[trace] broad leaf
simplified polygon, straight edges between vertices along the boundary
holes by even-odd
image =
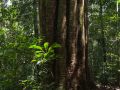
[[[40,46],[35,45],[31,45],[29,48],[37,49],[42,50],[44,49]]]
[[[47,42],[44,43],[44,47],[47,51],[49,44],[48,42]]]

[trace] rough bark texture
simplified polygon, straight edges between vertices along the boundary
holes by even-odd
[[[60,56],[62,57],[57,60],[56,61],[54,69],[56,78],[56,82],[58,83],[57,90],[94,90],[90,88],[91,84],[88,83],[92,83],[90,79],[90,74],[88,66],[88,59],[87,61],[88,55],[88,33],[87,12],[87,0],[40,0],[40,6],[39,11],[40,9],[40,14],[41,22],[40,20],[41,30],[41,34],[46,38],[44,39],[50,42],[50,43],[55,42],[60,43],[62,47],[56,51]]]
[[[45,40],[46,41],[50,42],[51,44],[53,41],[54,34],[54,30],[55,22],[54,24],[55,18],[55,16],[56,12],[55,14],[56,8],[56,2],[58,1],[54,0],[39,0],[39,9],[40,23],[40,30],[41,28],[40,32],[42,36]]]
[[[67,41],[66,39],[67,45],[67,90],[91,90],[90,87],[90,81],[92,84],[92,81],[90,79],[90,74],[88,66],[88,42],[87,38],[88,39],[87,35],[88,31],[87,16],[87,1],[81,0],[69,0],[68,11],[67,27]]]
[[[54,37],[56,42],[61,44],[62,47],[56,51],[58,52],[56,53],[60,54],[60,57],[58,61],[57,59],[56,66],[58,67],[55,67],[59,69],[56,70],[56,74],[59,70],[59,72],[57,77],[58,79],[57,78],[58,82],[58,88],[56,89],[60,90],[64,90],[65,86],[66,71],[66,45],[65,47],[66,43],[66,0],[57,0],[57,6],[56,13],[57,17],[56,15],[56,22],[57,20],[56,25],[57,26],[54,32],[56,33],[55,37]]]

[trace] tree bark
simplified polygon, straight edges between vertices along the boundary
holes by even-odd
[[[45,41],[47,41],[51,43],[53,42],[54,33],[54,29],[55,23],[54,24],[55,18],[56,4],[56,0],[39,0],[39,11],[40,23],[39,21],[40,25],[40,33]]]
[[[56,50],[56,53],[60,55],[62,57],[57,60],[56,61],[54,69],[56,77],[56,81],[58,85],[57,88],[57,90],[92,90],[89,83],[93,83],[92,82],[90,78],[90,74],[88,66],[88,29],[87,10],[87,0],[41,0],[40,9],[40,19],[41,17],[40,24],[42,29],[41,30],[42,35],[45,37],[45,40],[51,42],[49,43],[53,43],[55,42],[60,43],[62,47]],[[45,3],[46,1],[47,5]]]
[[[66,32],[67,28],[66,25],[67,27],[66,22],[66,0],[58,0],[57,2],[57,4],[56,15],[57,13],[56,18],[56,22],[57,20],[56,26],[57,26],[55,30],[56,35],[55,35],[54,39],[55,37],[55,42],[59,43],[59,45],[60,43],[62,47],[58,49],[57,48],[56,54],[57,52],[60,56],[60,57],[56,62],[56,67],[57,65],[56,69],[57,67],[56,74],[58,71],[57,78],[58,82],[58,86],[57,90],[65,90],[66,73]]]

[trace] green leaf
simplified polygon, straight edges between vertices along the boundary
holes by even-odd
[[[43,53],[38,53],[40,54],[36,54],[35,57],[37,58],[41,58],[43,55]]]
[[[48,42],[47,42],[44,43],[44,47],[47,51],[49,44]]]
[[[54,51],[52,47],[49,47],[48,52],[50,52],[54,53]]]
[[[48,53],[45,53],[44,56],[44,58],[48,58]]]
[[[44,53],[44,51],[36,51],[35,53],[37,54],[42,53]]]
[[[30,62],[35,63],[37,62],[37,60],[33,60]]]
[[[32,45],[28,48],[38,49],[43,51],[43,48],[40,46],[34,45]]]
[[[4,35],[6,32],[6,30],[5,32],[6,28],[0,28],[0,35]]]
[[[118,3],[120,3],[120,0],[117,0]]]

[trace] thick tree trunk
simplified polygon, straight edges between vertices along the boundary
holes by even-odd
[[[67,42],[67,90],[89,90],[87,85],[86,72],[87,58],[86,56],[87,52],[86,54],[87,46],[86,48],[87,41],[86,34],[87,28],[85,26],[85,1],[83,0],[70,0],[69,10],[71,10],[67,13],[69,13],[68,21]]]
[[[55,52],[58,53],[60,56],[59,60],[56,61],[56,68],[55,66],[56,70],[55,75],[57,75],[56,78],[58,85],[57,90],[64,90],[65,86],[66,71],[66,46],[65,48],[66,40],[66,0],[57,0],[56,6],[57,4],[56,13],[56,19],[55,17],[56,21],[55,19],[56,28],[54,30],[55,34],[54,37],[54,41],[61,44],[62,47]]]
[[[87,61],[88,55],[88,36],[87,38],[88,34],[87,13],[87,0],[40,0],[40,17],[41,19],[40,24],[42,29],[41,32],[45,39],[51,43],[52,43],[56,42],[61,44],[62,48],[61,48],[56,51],[56,52],[62,57],[58,59],[60,60],[56,60],[55,70],[56,80],[58,84],[58,86],[57,90],[92,90],[94,89],[90,89],[90,84],[88,83],[91,83],[90,76],[90,74],[88,66],[88,59]]]
[[[54,34],[54,30],[55,22],[54,24],[56,13],[55,14],[56,8],[56,0],[39,0],[39,10],[40,24],[40,33],[42,36],[44,40],[49,42],[52,43],[54,39],[53,40]]]

